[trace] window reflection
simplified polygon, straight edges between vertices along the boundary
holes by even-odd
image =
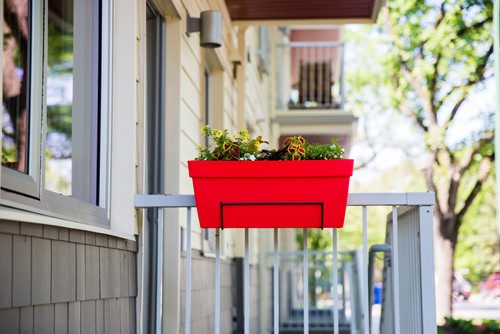
[[[49,13],[48,18],[48,52],[47,59],[48,63],[47,80],[47,125],[45,155],[45,188],[58,193],[66,195],[72,195],[72,168],[73,162],[72,135],[73,113],[73,65],[74,61],[73,34],[73,1],[63,0],[48,0]]]
[[[11,0],[4,3],[3,40],[3,55],[2,64],[3,68],[2,115],[2,165],[24,173],[28,173],[29,113],[28,106],[29,68],[28,64],[30,40],[29,17],[29,9],[28,0]]]

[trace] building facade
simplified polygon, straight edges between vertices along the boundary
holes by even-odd
[[[340,46],[342,29],[337,25],[324,29],[324,24],[373,21],[379,7],[378,2],[369,1],[366,17],[353,15],[342,18],[286,17],[291,22],[263,17],[239,17],[233,1],[205,0],[72,1],[4,0],[0,9],[4,18],[2,29],[2,113],[2,162],[0,207],[0,333],[152,333],[155,326],[154,312],[160,296],[154,288],[157,256],[163,255],[162,326],[164,334],[183,331],[184,255],[186,250],[184,210],[168,209],[163,216],[156,210],[135,209],[135,194],[189,194],[193,193],[186,163],[197,155],[197,147],[206,143],[199,130],[203,124],[233,132],[245,128],[253,135],[261,135],[277,145],[282,135],[299,134],[320,140],[337,135],[349,146],[355,119],[343,110],[342,62]],[[192,333],[206,333],[213,325],[214,231],[203,230],[194,222],[191,239],[193,252]],[[222,237],[222,333],[241,332],[241,292],[244,231],[224,230]],[[272,249],[272,236],[266,231],[252,231],[250,235],[251,282],[259,292],[251,301],[252,332],[263,333],[268,325],[258,296],[269,295],[268,275],[259,271],[257,264],[261,255]],[[222,14],[222,46],[214,49],[201,47],[199,33],[187,33],[187,20],[207,10],[216,10]],[[294,231],[279,236],[282,249],[295,248]],[[315,57],[300,51],[311,42],[321,42]],[[163,223],[163,246],[156,244],[159,218]],[[320,32],[310,31],[313,18],[323,25]],[[308,24],[309,28],[294,28],[293,24]],[[328,62],[319,56],[331,53]],[[312,108],[307,115],[302,108]]]

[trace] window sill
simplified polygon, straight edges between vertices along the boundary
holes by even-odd
[[[29,212],[0,205],[0,220],[4,220],[17,221],[31,223],[48,225],[92,232],[113,236],[124,239],[135,241],[134,235],[118,232],[108,229],[90,225],[75,222],[68,220],[46,216],[46,215]]]

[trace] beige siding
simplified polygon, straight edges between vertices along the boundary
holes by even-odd
[[[180,146],[179,161],[180,165],[179,186],[180,193],[192,193],[192,187],[187,168],[187,161],[194,158],[197,154],[197,146],[203,144],[203,139],[200,135],[200,128],[205,122],[205,87],[204,76],[205,66],[211,65],[213,73],[211,92],[211,98],[215,99],[212,111],[212,119],[218,128],[226,128],[233,132],[238,130],[237,125],[237,117],[238,99],[237,82],[233,77],[233,68],[231,56],[239,52],[233,42],[235,34],[226,9],[223,3],[219,1],[182,1],[184,9],[180,10],[182,21],[187,17],[186,10],[193,17],[198,16],[200,11],[210,9],[219,9],[223,14],[223,44],[221,48],[214,50],[205,50],[199,46],[199,34],[182,35],[180,50],[171,49],[167,48],[167,52],[180,52],[181,66],[180,91],[181,103],[179,107],[180,117]],[[269,130],[256,124],[257,119],[269,119],[270,112],[268,107],[269,85],[267,76],[262,76],[258,71],[257,64],[258,30],[251,27],[246,35],[248,39],[247,46],[253,60],[248,66],[246,72],[248,89],[245,97],[246,103],[248,126],[255,131],[269,137]],[[243,238],[241,231],[225,230],[223,240],[223,252],[226,257],[231,257],[235,255],[243,255],[241,249],[237,249],[236,244],[242,244]],[[195,250],[202,250],[202,237],[197,218],[194,211],[192,228],[193,232],[192,245]],[[181,213],[179,220],[180,225],[185,227],[185,214]]]

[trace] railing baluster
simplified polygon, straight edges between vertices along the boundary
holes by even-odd
[[[394,323],[394,334],[400,334],[400,323],[399,300],[399,265],[398,256],[399,258],[398,249],[398,230],[397,226],[398,220],[397,208],[398,207],[394,206],[392,212],[392,247],[391,252],[392,264],[393,286],[393,301]]]
[[[368,284],[368,238],[367,234],[368,230],[367,217],[367,206],[362,206],[362,228],[363,246],[362,263],[363,267],[362,276],[363,276],[362,283],[362,291],[363,295],[362,302],[363,307],[362,311],[363,315],[364,333],[370,333],[369,322],[369,312],[371,312],[371,305],[369,305],[369,295],[371,292],[371,288]]]
[[[191,207],[187,207],[187,220],[186,229],[187,233],[186,258],[186,282],[185,303],[185,334],[190,334],[191,305]]]
[[[216,229],[216,233],[215,237],[216,241],[216,257],[215,280],[215,310],[214,333],[216,334],[220,334],[220,312],[221,314],[220,303],[221,286],[220,277],[220,233],[221,233],[220,229]]]
[[[334,329],[334,334],[339,334],[339,316],[338,293],[338,246],[337,229],[333,228],[332,234],[333,244],[333,285],[332,289],[333,291],[333,307]],[[343,307],[345,312],[345,299],[344,301]]]
[[[324,88],[323,82],[323,78],[324,63],[323,56],[323,48],[319,47],[317,49],[318,55],[317,60],[318,58],[318,78],[317,82],[318,92],[318,104],[324,107],[324,104],[322,100],[323,91],[325,87]]]
[[[331,102],[331,88],[330,84],[331,78],[332,64],[332,60],[330,59],[331,55],[331,48],[327,47],[325,51],[326,51],[326,60],[328,64],[326,72],[326,76],[327,88],[325,103],[328,106]]]
[[[340,102],[340,106],[342,109],[345,103],[345,92],[344,88],[345,76],[344,69],[345,71],[345,66],[344,62],[345,56],[345,51],[344,44],[342,44],[341,49],[340,67],[340,71],[341,71],[339,75],[340,79],[339,80],[339,88]]]
[[[279,268],[278,245],[278,230],[276,227],[274,230],[274,251],[273,258],[274,256],[273,279],[273,302],[274,300],[273,311],[274,319],[273,324],[274,330],[274,334],[278,334],[279,332],[279,274]]]
[[[250,320],[250,315],[249,292],[249,285],[250,281],[249,266],[249,229],[245,227],[245,238],[244,245],[245,243],[244,266],[244,333],[249,334]]]
[[[157,254],[157,261],[156,265],[157,267],[156,288],[156,292],[157,296],[156,301],[156,334],[162,334],[162,301],[163,293],[162,289],[163,285],[163,231],[164,209],[158,209],[157,224],[157,245],[158,249]]]
[[[303,75],[302,84],[302,105],[304,105],[307,100],[308,85],[307,78],[307,50],[306,48],[302,48],[302,77]]]
[[[310,74],[309,81],[309,99],[311,102],[316,100],[315,93],[316,88],[315,85],[315,49],[313,48],[309,48],[309,52],[310,56],[308,61]]]
[[[303,313],[304,321],[304,334],[309,334],[309,305],[308,290],[309,286],[308,273],[309,266],[308,259],[308,249],[307,244],[308,232],[307,228],[303,228],[303,279],[304,309]]]

